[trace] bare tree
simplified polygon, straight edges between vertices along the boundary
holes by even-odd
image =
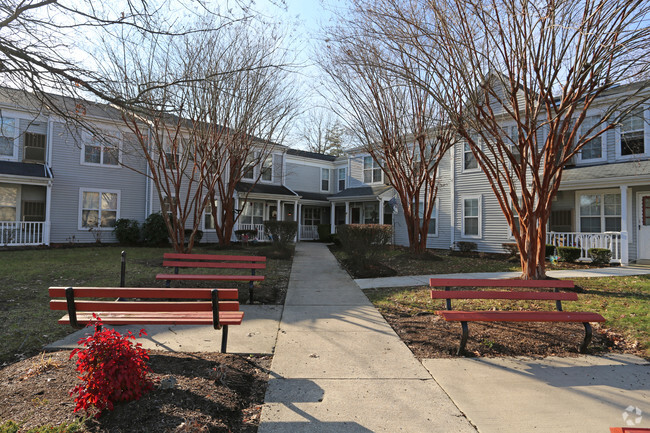
[[[229,244],[233,226],[238,217],[235,208],[236,187],[248,170],[256,173],[249,180],[253,186],[265,171],[252,169],[268,160],[274,141],[282,139],[287,122],[295,112],[296,102],[288,76],[290,71],[284,51],[280,47],[277,30],[249,20],[243,20],[237,23],[208,24],[214,30],[186,35],[179,43],[158,35],[141,43],[131,36],[125,38],[118,49],[109,49],[112,61],[105,75],[123,77],[123,81],[112,90],[116,93],[124,93],[127,98],[141,90],[143,83],[157,82],[162,84],[147,93],[140,103],[130,105],[123,110],[123,119],[135,137],[136,146],[132,151],[146,161],[146,170],[141,173],[148,176],[155,186],[169,234],[177,251],[185,251],[185,229],[191,229],[187,249],[191,250],[197,231],[203,227],[204,213],[208,209],[220,243]]]
[[[425,252],[428,232],[439,184],[438,169],[444,155],[455,142],[455,135],[446,125],[445,112],[439,104],[410,72],[416,65],[399,44],[392,44],[385,38],[376,38],[368,8],[358,3],[343,26],[335,28],[328,40],[326,62],[321,65],[329,76],[341,118],[348,119],[351,129],[355,131],[364,148],[384,172],[385,179],[395,190],[401,202],[408,233],[410,250],[419,253]],[[436,77],[425,72],[422,80],[435,81]]]
[[[445,77],[445,97],[439,100],[445,107],[453,127],[468,145],[491,186],[519,248],[523,279],[545,278],[545,256],[546,228],[553,200],[559,188],[564,166],[591,140],[615,128],[647,98],[646,83],[629,84],[648,76],[647,48],[650,44],[648,22],[649,5],[646,1],[614,0],[577,1],[565,0],[526,1],[498,0],[487,2],[472,0],[415,1],[385,0],[373,5],[372,14],[391,38],[409,46],[418,71],[425,70]],[[422,80],[422,84],[437,98],[442,90]],[[631,84],[621,92],[613,91],[616,86]]]
[[[345,130],[341,122],[330,114],[320,110],[312,110],[300,130],[299,136],[300,140],[306,144],[309,151],[323,154],[327,154],[337,156],[342,155],[344,151],[344,146],[343,142],[345,134]]]

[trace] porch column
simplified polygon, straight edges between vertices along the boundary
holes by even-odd
[[[379,203],[379,224],[382,225],[384,224],[384,199],[382,198],[380,198]]]
[[[42,240],[45,245],[50,245],[51,218],[51,195],[52,183],[51,181],[47,183],[46,194],[46,203],[45,216],[45,220],[43,228],[43,238]]]
[[[234,203],[233,214],[233,218],[237,218],[233,226],[233,233],[231,237],[236,235],[234,235],[234,231],[239,229],[239,223],[240,219],[236,217],[238,217],[237,211],[239,208],[239,200],[238,196],[235,196]]]
[[[276,220],[279,221],[283,221],[283,214],[281,204],[281,200],[278,199],[277,202],[277,213]]]
[[[620,244],[621,252],[620,250],[621,258],[621,265],[626,265],[629,263],[628,238],[628,201],[627,197],[628,193],[628,189],[627,185],[620,185],[621,197],[621,240]]]
[[[301,220],[302,220],[301,216],[302,210],[302,204],[300,204],[296,201],[295,203],[294,201],[294,213],[298,227],[296,236],[296,240],[299,241],[301,240],[301,230],[302,224]]]
[[[345,203],[345,224],[350,224],[350,204],[347,200]]]
[[[331,229],[330,233],[333,234],[335,233],[335,203],[333,202],[330,203],[331,211],[331,216],[330,218],[331,222],[330,227],[331,225]]]

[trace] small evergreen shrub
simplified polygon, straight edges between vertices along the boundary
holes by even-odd
[[[201,240],[203,235],[203,231],[199,230],[197,230],[195,234],[194,241],[195,246],[196,244],[200,243]],[[185,243],[188,243],[190,238],[193,231],[193,229],[185,229],[184,232],[185,239]]]
[[[140,225],[137,220],[132,219],[120,218],[115,223],[113,231],[117,239],[120,244],[128,245],[132,245],[136,244],[140,241],[141,235]]]
[[[319,224],[317,227],[319,239],[322,242],[332,242],[333,240],[333,235],[331,232],[331,228],[330,224]]]
[[[549,257],[555,255],[555,246],[551,244],[546,244],[545,249],[545,257]]]
[[[343,225],[338,227],[338,238],[344,251],[345,251],[349,259],[358,263],[364,263],[375,258],[382,248],[390,243],[392,238],[392,228],[390,225],[368,224],[356,224],[352,225]]]
[[[604,248],[591,248],[587,251],[589,256],[592,260],[592,263],[600,265],[609,265],[612,257],[612,253],[611,250]]]
[[[112,410],[116,402],[136,400],[153,387],[153,383],[148,376],[151,371],[147,363],[149,359],[147,351],[143,349],[140,343],[134,344],[130,341],[136,338],[129,332],[124,336],[113,329],[101,328],[101,319],[93,314],[97,321],[94,334],[79,341],[84,347],[75,349],[70,353],[70,358],[77,356],[76,369],[80,374],[81,384],[74,387],[70,394],[75,397],[76,406],[74,412],[83,409],[87,413],[97,409],[97,418],[105,409]],[[139,333],[146,335],[143,330]]]
[[[457,249],[462,253],[467,254],[473,252],[477,250],[477,244],[474,242],[462,241],[459,241],[455,242]]]
[[[291,243],[293,242],[297,232],[298,227],[298,223],[293,221],[264,221],[265,232],[272,237],[273,243],[283,248],[287,247]]]
[[[142,226],[142,234],[144,243],[150,246],[159,246],[166,245],[169,241],[169,234],[165,223],[164,218],[160,212],[156,213],[153,213],[148,216]]]
[[[577,247],[561,246],[557,247],[559,260],[562,261],[572,263],[579,259],[581,253],[581,249]]]

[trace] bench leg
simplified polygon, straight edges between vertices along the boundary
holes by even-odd
[[[461,323],[462,329],[462,335],[460,345],[457,352],[457,356],[458,356],[462,355],[465,351],[466,344],[468,339],[468,325],[466,321],[462,321]]]
[[[580,353],[586,353],[587,349],[587,347],[589,344],[592,338],[592,328],[589,322],[583,322],[583,323],[585,330],[585,337],[583,342],[579,349]]]
[[[228,336],[228,325],[223,325],[222,328],[222,338],[221,349],[221,353],[226,353],[227,342]]]

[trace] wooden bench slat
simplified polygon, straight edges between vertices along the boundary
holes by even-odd
[[[432,278],[430,281],[430,287],[501,287],[524,288],[575,288],[574,281],[564,280],[526,280],[504,279],[442,279]]]
[[[496,299],[519,300],[559,300],[578,301],[578,294],[574,292],[517,292],[464,290],[452,291],[437,291],[431,290],[431,299]]]
[[[212,325],[212,312],[198,313],[189,313],[185,312],[176,314],[167,312],[163,313],[127,313],[101,312],[94,313],[101,318],[103,324],[119,325]],[[242,322],[244,313],[240,311],[238,312],[219,312],[219,320],[221,325],[238,325]],[[95,323],[92,314],[84,313],[77,314],[77,322],[81,324]],[[70,324],[69,316],[65,315],[57,322],[61,324]]]
[[[182,259],[205,260],[218,260],[241,261],[250,261],[248,262],[257,261],[265,261],[267,260],[265,256],[247,256],[225,255],[192,254],[180,253],[164,253],[163,259]]]
[[[222,275],[200,274],[156,274],[156,280],[176,280],[199,281],[263,281],[266,277],[259,275]]]
[[[145,302],[137,301],[133,302],[127,301],[97,301],[75,300],[75,307],[78,312],[112,311],[129,312],[136,312],[140,311],[149,312],[181,312],[204,311],[212,311],[212,302]],[[219,301],[219,311],[239,311],[239,303],[236,301]],[[49,302],[51,310],[67,311],[67,302],[64,300],[53,300]]]
[[[211,299],[211,288],[121,288],[99,287],[75,287],[73,289],[76,298],[92,297],[95,298],[111,298],[115,297],[130,298],[155,299]],[[238,289],[232,288],[226,288],[224,289],[218,289],[219,300],[238,300]],[[66,287],[49,287],[49,296],[55,298],[59,297],[65,298],[65,293]]]
[[[204,268],[238,269],[265,269],[267,264],[261,263],[221,262],[208,262],[186,261],[163,261],[163,267],[181,267]]]
[[[589,312],[571,312],[549,311],[456,311],[443,310],[435,312],[448,321],[497,321],[518,322],[522,321],[535,322],[604,322],[605,320],[600,314]]]

